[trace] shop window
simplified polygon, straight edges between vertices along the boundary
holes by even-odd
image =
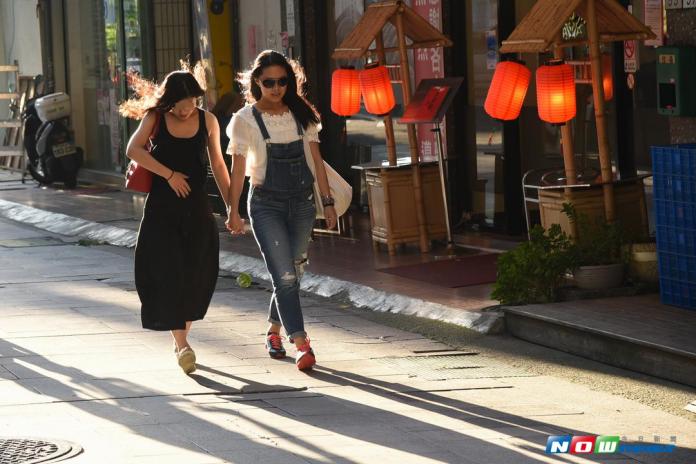
[[[153,4],[154,36],[154,42],[156,65],[156,76],[159,81],[168,73],[179,68],[179,60],[190,56],[192,52],[192,27],[191,23],[192,13],[190,0],[155,0]]]

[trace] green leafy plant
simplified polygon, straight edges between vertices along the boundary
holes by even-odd
[[[572,262],[572,269],[576,269],[581,266],[589,266],[615,264],[623,262],[626,257],[622,250],[624,239],[621,227],[618,222],[607,223],[603,218],[590,219],[586,214],[578,212],[572,204],[564,203],[561,211],[566,214],[571,222],[575,223],[577,230],[577,236],[572,247],[568,249]]]
[[[503,304],[513,305],[533,303],[545,303],[557,300],[557,290],[562,286],[566,272],[573,267],[572,255],[568,252],[573,245],[572,240],[563,232],[558,224],[554,224],[546,231],[540,226],[535,226],[530,232],[530,240],[503,254],[499,257],[497,263],[498,275],[491,297],[499,301]]]

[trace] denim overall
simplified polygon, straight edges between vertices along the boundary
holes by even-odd
[[[299,296],[299,283],[307,257],[307,248],[316,216],[313,187],[314,178],[307,164],[304,149],[304,134],[301,124],[295,119],[299,140],[287,143],[272,143],[266,125],[257,109],[252,106],[252,111],[266,144],[267,164],[263,185],[251,187],[248,198],[248,211],[253,232],[271,277],[274,290],[269,307],[269,322],[283,326],[290,339],[299,336],[306,336]]]

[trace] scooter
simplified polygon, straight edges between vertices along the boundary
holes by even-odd
[[[32,177],[43,185],[48,185],[56,181],[62,181],[67,189],[75,188],[77,184],[77,174],[83,162],[83,150],[75,145],[73,136],[67,125],[67,121],[70,114],[70,106],[69,97],[63,93],[55,93],[27,101],[23,116],[24,120],[24,142],[28,158],[28,170]]]

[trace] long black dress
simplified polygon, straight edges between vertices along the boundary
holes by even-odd
[[[135,252],[135,284],[142,304],[141,311],[142,327],[154,330],[169,330],[184,329],[186,321],[200,320],[205,316],[214,290],[218,274],[219,236],[204,187],[207,173],[207,134],[204,111],[198,109],[199,119],[199,129],[195,136],[188,138],[173,137],[168,131],[164,115],[160,119],[160,125],[152,155],[165,166],[188,176],[191,193],[185,198],[179,198],[164,178],[154,174],[151,191],[147,198]]]

